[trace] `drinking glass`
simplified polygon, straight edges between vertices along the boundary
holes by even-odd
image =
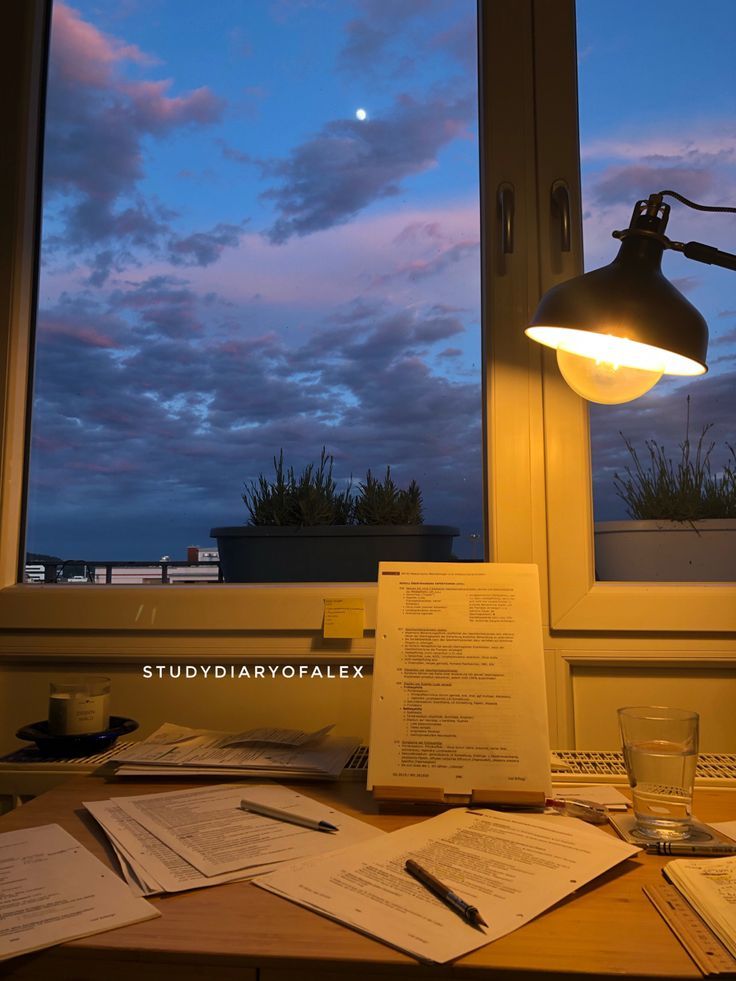
[[[658,706],[621,707],[618,711],[625,764],[632,793],[637,832],[644,837],[655,840],[673,840],[686,838],[691,834],[693,786],[698,754],[699,716],[694,711]]]

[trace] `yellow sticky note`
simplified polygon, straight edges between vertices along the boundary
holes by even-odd
[[[324,613],[323,636],[327,638],[362,638],[364,629],[364,601],[360,598],[325,598],[324,603]]]

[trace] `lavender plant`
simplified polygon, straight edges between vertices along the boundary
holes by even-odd
[[[333,458],[323,446],[318,465],[309,463],[299,475],[292,467],[284,467],[283,449],[274,461],[274,475],[272,479],[260,474],[257,480],[246,484],[242,497],[250,516],[250,525],[304,526],[360,524],[367,525],[401,525],[422,523],[422,493],[414,480],[406,490],[398,487],[391,476],[388,466],[383,481],[376,479],[369,470],[357,493],[352,491],[352,478],[341,491],[333,476]]]
[[[685,439],[679,446],[679,459],[672,459],[663,446],[653,441],[644,441],[650,459],[644,464],[629,439],[621,434],[634,465],[626,467],[625,475],[614,474],[614,483],[617,495],[624,501],[629,517],[636,519],[654,519],[687,522],[711,518],[736,518],[736,453],[733,446],[726,443],[730,456],[720,471],[712,472],[711,457],[716,442],[705,443],[712,424],[705,425],[693,447],[689,438],[690,420],[690,399],[688,395]]]

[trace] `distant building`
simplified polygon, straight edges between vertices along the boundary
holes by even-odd
[[[217,549],[190,546],[184,559],[176,560],[165,554],[157,561],[135,563],[121,562],[93,562],[85,563],[77,561],[65,562],[59,559],[45,565],[37,561],[26,563],[24,570],[24,583],[39,583],[48,582],[114,584],[120,585],[159,584],[163,581],[173,584],[182,583],[219,582],[219,554]]]

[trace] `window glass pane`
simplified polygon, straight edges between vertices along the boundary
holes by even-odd
[[[610,231],[627,227],[636,201],[669,188],[699,203],[736,206],[736,61],[736,6],[728,0],[705,0],[695,8],[681,0],[623,0],[614,6],[590,0],[577,4],[582,178],[586,271],[609,263],[619,249]],[[678,524],[674,555],[660,528],[653,539],[631,524],[627,503],[617,492],[632,472],[635,495],[647,509],[652,496],[635,477],[636,466],[625,441],[635,450],[647,478],[661,472],[661,463],[671,460],[675,473],[683,462],[682,447],[689,434],[690,463],[694,465],[699,435],[708,427],[701,452],[714,444],[708,460],[712,478],[722,484],[736,464],[731,447],[736,445],[736,278],[733,272],[691,261],[673,251],[664,252],[663,272],[704,316],[710,329],[709,374],[689,380],[666,377],[640,399],[618,406],[590,405],[596,529],[596,568],[600,579],[735,579],[736,530],[694,533],[686,522]],[[736,251],[736,215],[701,213],[668,198],[672,208],[666,233],[672,240],[704,242],[729,252]],[[682,482],[675,479],[674,488],[645,513],[663,519],[683,505]],[[736,517],[735,484],[712,509],[711,518]],[[706,547],[706,540],[730,559],[730,565],[720,566]],[[627,521],[623,528],[601,522]]]
[[[270,476],[276,455],[299,471],[326,447],[339,483],[390,472],[402,488],[415,478],[424,494],[424,521],[459,526],[453,552],[459,557],[482,558],[482,491],[478,161],[475,2],[344,0],[157,0],[144,4],[57,3],[53,7],[43,186],[43,225],[27,514],[27,563],[37,567],[45,557],[77,561],[73,573],[84,579],[94,561],[187,559],[187,546],[214,549],[210,527],[245,523],[242,487],[263,472]]]

